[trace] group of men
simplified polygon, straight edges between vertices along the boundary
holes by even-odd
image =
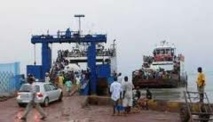
[[[124,77],[124,81],[122,81],[121,76],[121,74],[119,74],[118,77],[114,77],[114,81],[110,86],[111,97],[113,104],[113,114],[114,116],[116,112],[116,108],[118,111],[118,114],[120,114],[120,110],[121,109],[117,109],[117,107],[121,103],[124,108],[124,114],[128,114],[133,104],[133,91],[132,91],[134,87],[134,85],[129,81],[127,76]]]
[[[124,81],[122,80],[121,73],[119,73],[117,77],[114,77],[114,81],[110,86],[111,98],[113,102],[113,115],[115,115],[117,109],[118,113],[119,116],[120,112],[120,109],[119,109],[116,108],[120,105],[118,104],[122,104],[121,106],[125,107],[124,108],[124,113],[125,115],[129,113],[133,104],[133,92],[134,86],[131,81],[128,81],[128,77],[126,76],[124,77]],[[197,71],[198,71],[197,79],[196,80],[197,88],[199,96],[199,101],[202,102],[204,101],[204,96],[205,80],[205,76],[203,72],[201,67],[198,67]],[[148,91],[149,93],[149,90]]]

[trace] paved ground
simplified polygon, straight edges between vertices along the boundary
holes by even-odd
[[[127,116],[111,116],[111,107],[109,106],[91,106],[83,108],[81,106],[82,97],[77,96],[74,96],[70,97],[65,97],[62,103],[57,102],[49,105],[51,106],[45,108],[46,113],[47,111],[48,116],[45,122],[120,122],[118,121],[125,122],[174,122],[178,122],[180,121],[178,113],[154,112],[156,111],[143,111],[139,113],[133,113]],[[23,113],[24,108],[19,108],[14,98],[13,98],[3,102],[0,102],[0,122],[23,122],[19,119]],[[27,122],[43,122],[38,118],[40,117],[36,110],[32,110],[27,118]]]

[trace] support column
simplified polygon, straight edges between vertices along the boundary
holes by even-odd
[[[90,44],[91,44],[88,48],[87,53],[88,65],[90,72],[90,79],[89,83],[90,87],[90,93],[92,94],[96,94],[97,81],[96,70],[96,51],[95,42],[91,42]]]
[[[51,59],[52,61],[51,56],[51,50],[49,46],[48,47],[48,43],[42,43],[42,73],[41,77],[44,78],[45,76],[45,74],[47,71],[48,73],[51,67]]]

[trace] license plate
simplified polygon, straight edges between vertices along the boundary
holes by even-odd
[[[24,95],[21,95],[21,99],[28,98],[30,98],[30,95],[26,94],[22,94]]]
[[[21,100],[21,102],[25,103],[29,103],[31,101],[27,100]]]

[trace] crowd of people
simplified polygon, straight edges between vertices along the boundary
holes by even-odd
[[[149,80],[150,79],[170,79],[175,78],[172,76],[178,75],[180,71],[180,65],[181,55],[177,57],[175,55],[174,58],[166,60],[158,60],[154,59],[158,57],[155,56],[153,57],[151,56],[143,56],[143,63],[142,67],[138,72],[134,72],[135,74],[133,75],[141,77],[143,79]],[[173,64],[173,69],[169,71],[166,71],[162,68],[161,67],[157,68],[158,69],[152,67],[153,62],[157,62],[159,61],[172,61],[174,65]],[[160,56],[165,58],[166,56],[162,55],[164,56]]]
[[[66,95],[70,96],[71,95],[73,94],[72,91],[78,91],[80,93],[82,88],[83,90],[85,86],[89,81],[89,70],[83,70],[79,72],[70,71],[66,72],[66,73],[62,71],[57,74],[53,80],[50,79],[49,73],[46,73],[45,80],[45,82],[52,82],[56,86],[60,88],[65,91],[66,91]]]
[[[150,109],[148,108],[148,104],[147,100],[152,99],[152,94],[148,88],[146,90],[146,95],[144,96],[143,97],[140,90],[138,86],[135,88],[133,84],[126,75],[123,79],[121,72],[117,75],[115,72],[114,77],[114,82],[111,83],[110,87],[111,99],[113,104],[113,110],[112,115],[120,115],[123,113],[126,117],[130,112],[132,107],[136,107],[140,109]],[[82,71],[81,73],[77,73],[71,71],[66,74],[64,73],[63,72],[59,74],[55,80],[56,81],[51,81],[49,74],[50,73],[45,73],[45,82],[51,82],[55,84],[58,88],[65,89],[67,93],[67,95],[72,95],[72,89],[74,84],[77,85],[76,89],[80,89],[80,83],[82,87],[86,80],[87,83],[89,79],[89,71]],[[201,67],[198,67],[197,72],[198,70],[197,83],[197,88],[200,102],[204,102],[204,96],[205,80],[205,76],[203,72]],[[35,96],[33,96],[31,102],[27,105],[25,112],[21,118],[22,120],[26,120],[26,118],[29,112],[32,108],[32,106],[35,106],[38,111],[41,115],[41,119],[45,119],[47,116],[44,111],[39,104],[34,102]],[[31,91],[33,95],[35,95],[36,92],[35,87],[32,83],[36,81],[33,75],[29,74],[26,80],[31,86],[31,88],[30,93]]]
[[[86,57],[87,55],[87,51],[86,49],[74,48],[73,47],[72,51],[66,50],[59,50],[58,52],[58,56],[61,60],[63,57]],[[103,46],[99,47],[99,45],[97,49],[96,47],[96,50],[97,56],[113,56],[114,54],[114,53],[113,49],[104,49],[104,48]]]
[[[85,89],[84,88],[89,81],[89,74],[90,74],[88,69],[86,70],[79,70],[80,68],[81,67],[77,64],[76,63],[76,67],[79,67],[79,69],[72,69],[72,67],[69,67],[69,61],[65,60],[65,58],[68,54],[69,52],[68,50],[64,51],[60,50],[59,52],[58,50],[58,56],[51,69],[50,72],[46,72],[45,75],[44,81],[46,82],[50,82],[54,84],[56,86],[64,90],[64,92],[65,90],[67,95],[72,95],[72,91],[77,91],[81,92],[81,89]],[[65,68],[69,68],[65,70]]]
[[[143,68],[139,70],[133,72],[133,77],[137,77],[137,78],[145,80],[160,79],[168,80],[169,79],[178,79],[177,75],[170,71],[166,71],[163,69],[156,70],[148,69],[143,69]]]

